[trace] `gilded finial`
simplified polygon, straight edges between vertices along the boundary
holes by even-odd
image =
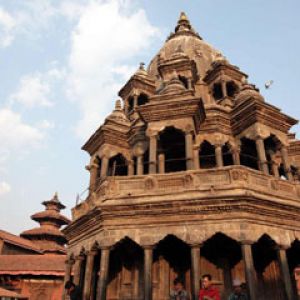
[[[187,21],[188,19],[185,13],[186,12],[182,12],[181,11],[179,20],[182,21]]]
[[[53,200],[58,202],[58,192],[56,191],[53,197]]]

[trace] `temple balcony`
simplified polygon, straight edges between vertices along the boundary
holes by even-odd
[[[217,199],[224,201],[222,205],[224,210],[230,210],[230,203],[226,206],[226,200],[229,199],[247,196],[252,196],[266,202],[271,202],[277,205],[292,205],[300,207],[300,183],[297,181],[291,181],[264,174],[260,171],[255,170],[241,165],[234,165],[218,168],[190,170],[170,173],[126,176],[108,176],[97,183],[94,192],[90,193],[86,200],[76,205],[72,210],[73,220],[75,220],[86,214],[96,207],[100,207],[103,205],[128,205],[154,203],[176,201],[201,200]]]

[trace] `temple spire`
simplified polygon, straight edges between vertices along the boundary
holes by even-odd
[[[179,19],[177,23],[177,25],[175,29],[175,32],[182,31],[188,31],[192,29],[190,22],[188,18],[184,12],[181,12]]]

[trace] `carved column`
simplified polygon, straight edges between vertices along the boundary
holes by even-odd
[[[150,174],[154,174],[156,173],[157,161],[157,137],[156,135],[152,135],[151,137],[150,135],[149,160],[149,172]]]
[[[134,161],[133,160],[129,160],[128,163],[128,175],[130,176],[134,175]]]
[[[192,300],[198,300],[198,297],[200,286],[200,245],[191,245],[191,276],[192,296]]]
[[[224,80],[222,80],[221,83],[222,88],[223,98],[227,97],[227,96],[226,81]]]
[[[230,262],[229,262],[228,258],[223,258],[222,260],[223,270],[224,286],[224,290],[226,297],[228,297],[232,291],[232,278]]]
[[[106,300],[106,296],[107,284],[109,269],[109,265],[110,249],[108,248],[102,248],[101,251],[101,255],[99,272],[99,276],[97,298],[99,300]]]
[[[80,283],[81,274],[82,264],[84,260],[84,256],[82,255],[80,255],[75,258],[74,269],[74,276],[73,281],[75,285],[79,285]]]
[[[194,168],[197,169],[195,170],[200,169],[200,165],[199,154],[199,147],[195,148],[194,148],[193,152],[194,156]]]
[[[279,172],[279,166],[277,162],[273,159],[272,160],[272,173],[275,177],[279,178],[280,177]]]
[[[250,300],[255,300],[257,299],[256,294],[256,278],[252,252],[252,246],[250,242],[245,242],[241,244],[242,252],[242,253],[244,261],[246,278],[248,290],[250,296]]]
[[[134,95],[133,98],[134,99],[133,106],[134,110],[138,105],[138,95]]]
[[[72,259],[67,259],[65,262],[65,269],[64,284],[65,286],[65,283],[71,280],[72,268],[75,262],[74,259],[70,258]],[[63,295],[62,299],[65,299],[66,298],[65,289],[63,289]]]
[[[93,192],[95,190],[97,181],[98,167],[98,165],[94,164],[92,164],[88,166],[87,165],[86,169],[89,170],[90,174],[90,181],[89,188],[90,192]]]
[[[193,132],[189,131],[185,133],[185,143],[186,161],[186,169],[189,170],[194,169],[193,154],[193,138],[192,133]]]
[[[260,170],[265,174],[268,175],[269,173],[268,165],[267,162],[265,149],[264,145],[264,141],[262,137],[258,136],[255,141],[256,143],[256,147],[258,155],[259,161]]]
[[[84,285],[83,296],[83,300],[90,300],[92,275],[94,266],[94,259],[97,253],[96,251],[92,250],[87,255],[87,259],[85,272]]]
[[[216,163],[217,167],[223,167],[223,159],[222,150],[222,146],[221,144],[217,144],[216,146],[215,144],[215,149]]]
[[[101,178],[103,178],[107,176],[108,168],[109,159],[105,156],[103,156],[101,162],[101,175],[100,173]]]
[[[158,156],[158,170],[160,171],[157,171],[161,174],[165,173],[165,155],[164,153],[160,153]]]
[[[143,175],[144,171],[143,160],[143,155],[138,155],[137,158],[137,175]]]
[[[296,295],[294,295],[294,291],[292,285],[290,273],[287,259],[286,250],[281,248],[278,248],[277,251],[277,256],[280,269],[281,277],[283,281],[284,285],[285,292],[286,294],[287,300],[292,300],[296,299]]]
[[[240,149],[236,147],[233,147],[231,150],[233,162],[234,165],[240,165]]]
[[[281,151],[282,160],[284,168],[284,169],[288,179],[291,180],[293,180],[293,176],[291,172],[291,168],[289,160],[288,155],[287,147],[283,145],[282,144]]]
[[[153,253],[153,247],[151,246],[148,246],[144,247],[144,300],[152,300],[152,273]]]

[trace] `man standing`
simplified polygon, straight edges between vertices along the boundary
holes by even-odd
[[[173,283],[174,283],[174,287],[170,294],[170,300],[189,300],[189,296],[187,291],[184,288],[184,286],[183,281],[182,281],[178,278],[176,278]]]
[[[232,294],[229,296],[228,300],[248,300],[248,298],[245,292],[243,292],[242,285],[241,281],[239,279],[235,279],[234,281],[233,279],[233,286],[234,290]]]
[[[219,292],[212,284],[212,277],[210,274],[206,274],[202,276],[202,287],[199,294],[199,300],[220,300],[220,296]]]

